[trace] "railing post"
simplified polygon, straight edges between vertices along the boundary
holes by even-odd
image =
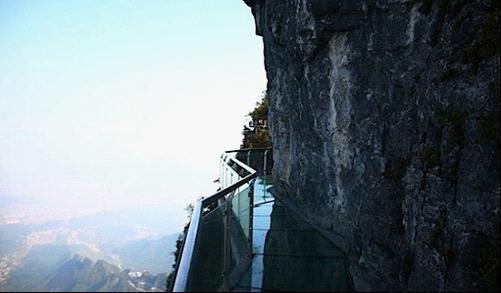
[[[255,179],[251,182],[250,186],[249,199],[249,255],[251,259],[253,255],[253,222],[254,202],[254,187]]]
[[[225,166],[225,182],[226,186],[225,187],[229,186],[231,185],[231,181],[228,185],[228,181],[230,181],[228,179],[229,175],[228,177],[229,171],[228,173],[228,168],[229,167]]]
[[[267,174],[267,156],[268,150],[265,150],[264,154],[264,158],[263,162],[264,160],[263,171],[264,169],[263,173],[265,173],[262,175],[266,176]]]
[[[221,189],[224,188],[224,162],[221,158],[220,163],[220,167],[219,172],[220,172],[219,176],[220,182],[219,182]]]
[[[230,219],[229,219],[231,207],[231,203],[234,192],[232,192],[225,201],[224,206],[225,204],[224,211],[223,221],[224,227],[224,234],[223,257],[223,292],[229,292],[229,283],[231,259],[230,226]]]
[[[250,167],[251,150],[250,149],[247,153],[247,163],[246,161],[248,167],[249,165]]]

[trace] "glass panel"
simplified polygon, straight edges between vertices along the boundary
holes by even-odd
[[[270,174],[273,166],[273,158],[271,150],[267,151],[263,150],[256,150],[248,152],[248,151],[236,153],[236,158],[258,172],[259,174],[263,174],[266,169],[266,174]],[[266,167],[264,158],[266,155]]]
[[[216,205],[209,211],[204,214],[200,220],[200,224],[192,259],[186,291],[216,291],[222,288],[223,281],[222,277],[224,262],[223,250],[224,244],[224,206]]]
[[[232,199],[232,210],[240,227],[236,227],[241,229],[243,234],[245,235],[246,239],[249,239],[250,221],[250,216],[249,212],[250,208],[250,195],[251,197],[250,190],[251,192],[250,185],[246,184],[242,187],[238,189],[240,190]]]
[[[221,182],[221,188],[225,188],[237,182],[245,176],[248,175],[242,171],[246,171],[240,168],[238,168],[238,164],[234,163],[230,158],[229,163],[233,163],[230,165],[226,165],[222,167],[222,173],[220,174]]]
[[[253,191],[254,199],[252,232],[253,250],[254,254],[251,265],[239,280],[234,289],[238,291],[347,291],[351,290],[347,273],[345,255],[336,247],[309,224],[298,217],[282,203],[274,198],[268,191],[271,183],[267,178],[256,178]]]
[[[225,254],[224,246],[229,247],[228,253],[227,264],[228,279],[230,284],[232,280],[240,280],[242,275],[248,268],[251,260],[250,243],[250,224],[251,184],[244,184],[234,195],[230,195],[210,205],[203,208],[203,215],[200,220],[199,230],[192,258],[187,287],[187,291],[216,291],[224,290]],[[225,241],[225,230],[227,230],[227,237]],[[228,212],[225,220],[225,213],[226,208]]]
[[[237,282],[242,279],[243,274],[247,271],[250,265],[252,256],[251,252],[250,235],[250,219],[251,187],[247,183],[243,189],[242,189],[231,198],[231,213],[229,213],[230,240],[229,238],[231,250],[231,261],[229,271],[231,272],[230,277],[230,287],[234,287]]]

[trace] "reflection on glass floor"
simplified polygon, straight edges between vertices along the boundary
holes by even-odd
[[[254,185],[253,234],[253,258],[250,266],[233,289],[235,291],[346,291],[350,289],[345,262],[345,255],[336,247],[308,224],[301,220],[279,201],[275,199],[267,189],[272,185],[267,185],[265,179],[257,178]]]

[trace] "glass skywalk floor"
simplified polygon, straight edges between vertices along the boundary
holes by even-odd
[[[245,272],[242,277],[231,290],[235,291],[348,291],[350,288],[345,261],[345,255],[311,226],[300,219],[269,192],[270,185],[262,178],[257,178],[254,184],[254,197],[252,241],[253,245],[253,256],[250,267]]]

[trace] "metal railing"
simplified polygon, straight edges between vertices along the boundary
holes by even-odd
[[[199,199],[195,204],[188,230],[184,240],[179,261],[176,270],[172,291],[177,292],[204,290],[216,290],[229,291],[232,281],[252,257],[252,231],[253,181],[260,174],[268,174],[270,148],[261,149],[247,149],[227,151],[221,156],[220,175],[219,179],[222,189],[211,196]],[[253,164],[252,152],[264,152],[262,166],[249,167]],[[236,157],[245,153],[247,165]],[[208,252],[210,248],[213,252]]]

